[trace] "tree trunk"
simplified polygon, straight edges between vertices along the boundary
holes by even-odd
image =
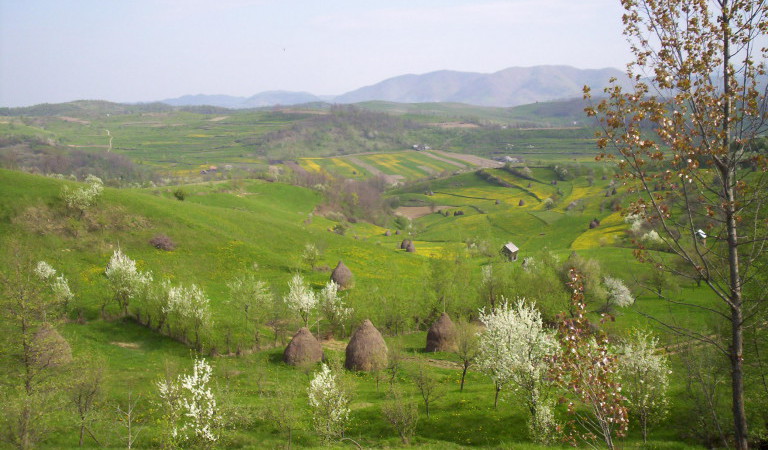
[[[497,409],[498,402],[500,390],[501,390],[501,386],[497,383],[495,385],[495,392],[494,409]]]
[[[468,364],[464,363],[461,380],[460,387],[460,392],[463,392],[464,382],[465,382],[465,378],[468,368]]]

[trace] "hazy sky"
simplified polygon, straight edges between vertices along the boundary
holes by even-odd
[[[622,34],[620,0],[289,0],[0,0],[0,106],[19,106],[84,99],[99,99],[128,102],[157,100],[189,94],[221,94],[248,96],[267,90],[305,91],[320,95],[339,94],[406,73],[420,74],[443,69],[489,73],[513,66],[561,64],[584,68],[623,67],[630,57]]]

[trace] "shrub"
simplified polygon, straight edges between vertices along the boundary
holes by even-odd
[[[170,237],[164,234],[158,234],[153,237],[149,242],[152,246],[160,250],[169,251],[173,251],[176,247],[176,245]]]
[[[175,190],[174,190],[173,194],[176,199],[180,201],[184,201],[186,197],[187,193],[184,189],[179,187]]]

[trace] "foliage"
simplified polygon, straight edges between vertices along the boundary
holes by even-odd
[[[607,292],[607,300],[608,304],[624,308],[633,304],[635,300],[626,284],[621,279],[605,276],[603,280],[605,288]]]
[[[230,302],[238,309],[243,311],[246,324],[252,323],[255,343],[258,349],[261,345],[260,328],[264,323],[272,309],[274,301],[272,292],[267,284],[263,281],[259,280],[252,273],[236,278],[227,284],[230,290]]]
[[[470,322],[460,321],[456,325],[456,332],[455,336],[456,344],[456,353],[462,363],[462,374],[460,384],[460,391],[463,391],[467,372],[470,366],[475,363],[479,353],[479,343],[477,327]]]
[[[547,380],[549,366],[557,351],[557,343],[551,333],[545,329],[540,314],[534,305],[527,304],[524,299],[519,299],[511,305],[505,301],[493,312],[480,311],[480,320],[485,327],[480,335],[479,352],[477,363],[481,370],[493,378],[498,386],[511,386],[512,390],[524,401],[530,414],[529,424],[532,438],[541,443],[550,441],[555,425],[552,410],[552,400],[549,395],[550,386]]]
[[[209,305],[210,301],[201,288],[194,284],[188,287],[168,285],[167,298],[167,303],[163,310],[169,317],[173,317],[182,331],[181,337],[185,337],[187,328],[191,325],[193,331],[195,336],[195,346],[199,351],[202,347],[202,332],[210,328],[213,324]]]
[[[431,373],[426,369],[424,364],[421,364],[412,378],[424,402],[427,418],[430,418],[430,406],[438,399],[445,395],[444,389],[439,380]]]
[[[348,392],[346,392],[338,379],[338,375],[327,364],[323,363],[320,370],[311,381],[308,389],[309,403],[312,410],[313,423],[316,431],[326,443],[343,437],[349,421],[350,410],[349,406],[351,399]]]
[[[624,395],[626,396],[630,417],[634,416],[639,422],[642,431],[643,441],[647,441],[648,426],[661,422],[668,412],[668,393],[670,369],[667,357],[657,351],[658,339],[639,330],[634,332],[626,342],[617,349],[619,356],[619,375]]]
[[[301,257],[302,261],[311,269],[314,269],[321,255],[319,250],[314,243],[306,243],[302,252]]]

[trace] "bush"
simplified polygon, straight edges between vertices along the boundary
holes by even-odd
[[[159,234],[152,238],[149,242],[152,246],[160,250],[171,251],[175,249],[176,245],[169,236],[163,234]]]
[[[180,201],[184,201],[187,194],[185,190],[181,188],[176,188],[178,189],[174,190],[173,194],[176,199]]]

